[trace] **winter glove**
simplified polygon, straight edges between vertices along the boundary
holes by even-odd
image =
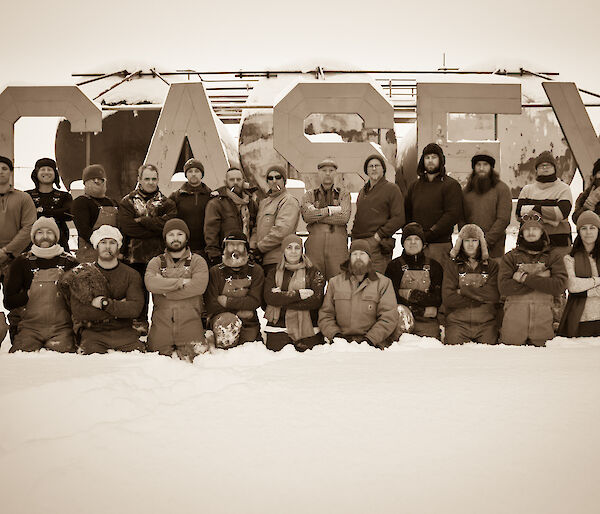
[[[593,210],[597,207],[596,206],[600,200],[600,188],[596,187],[591,191],[586,200],[584,203],[584,207],[585,207],[589,210]]]
[[[258,248],[252,248],[254,249],[250,249],[250,253],[249,257],[252,262],[259,265],[262,265],[263,259],[263,255]]]

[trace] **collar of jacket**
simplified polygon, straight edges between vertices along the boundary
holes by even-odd
[[[191,258],[192,255],[189,246],[188,246],[185,253],[179,258],[178,262],[185,261],[185,259],[190,258]],[[168,250],[165,250],[164,254],[166,259],[168,260],[172,263],[176,263],[175,262],[171,254]]]
[[[325,194],[327,193],[327,190],[324,189],[322,185],[319,186],[319,187],[315,189],[315,192],[321,192]],[[333,185],[331,189],[339,194],[341,192],[341,188],[335,185]]]
[[[371,187],[371,184],[369,179],[362,188],[365,194],[366,194],[373,190],[381,184],[383,183],[387,183],[388,182],[384,175],[375,185]]]
[[[425,264],[425,255],[423,251],[416,254],[410,255],[409,256],[404,250],[401,255],[401,256],[404,261],[409,267],[414,266],[418,267],[418,268],[422,269]]]
[[[205,194],[209,194],[212,192],[208,186],[202,182],[199,186],[195,187],[189,186],[189,182],[185,182],[179,189],[180,192],[186,194],[194,194],[198,193]]]
[[[166,198],[158,188],[154,193],[146,193],[139,186],[128,195],[131,198],[138,196],[145,200],[143,201],[156,200],[162,200]]]

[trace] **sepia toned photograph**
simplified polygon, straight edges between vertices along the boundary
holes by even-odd
[[[256,0],[220,2],[110,0],[100,3],[5,2],[0,66],[0,511],[7,514],[599,514],[600,448],[600,69],[597,48],[598,3],[588,0],[554,4],[537,0],[366,3],[354,0],[290,3]]]

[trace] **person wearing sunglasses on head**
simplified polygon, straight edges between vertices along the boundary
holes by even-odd
[[[570,187],[557,176],[557,163],[551,152],[545,151],[540,154],[535,162],[535,181],[524,186],[519,195],[516,210],[517,219],[525,214],[534,212],[540,215],[545,230],[549,237],[550,245],[564,256],[569,252],[571,245],[571,229],[568,218],[573,202]]]
[[[280,245],[285,237],[295,233],[300,216],[300,206],[298,200],[287,191],[285,186],[287,179],[286,172],[283,167],[275,165],[270,167],[266,172],[267,189],[267,196],[260,202],[257,216],[256,229],[256,247],[252,249],[252,256],[261,264],[266,274],[281,261],[283,250]]]
[[[505,298],[504,315],[500,335],[500,342],[511,345],[530,344],[536,346],[544,346],[546,341],[554,337],[554,298],[563,294],[567,284],[567,274],[562,256],[559,252],[551,251],[550,241],[541,217],[536,211],[522,216],[521,224],[518,235],[516,248],[505,254],[500,262],[498,277],[498,287],[500,295]]]
[[[371,260],[374,270],[382,274],[391,260],[396,240],[392,237],[404,224],[405,219],[404,206],[404,199],[398,186],[385,178],[386,166],[385,161],[381,155],[373,154],[365,160],[363,168],[368,180],[360,191],[356,203],[356,213],[352,230],[352,241],[365,239],[371,247]]]
[[[84,194],[76,198],[73,202],[71,208],[74,223],[78,233],[78,249],[76,255],[78,262],[94,262],[97,254],[90,241],[91,234],[102,225],[118,226],[117,219],[118,202],[106,196],[107,186],[107,176],[104,167],[99,164],[93,164],[88,166],[83,170],[82,177],[84,188]]]

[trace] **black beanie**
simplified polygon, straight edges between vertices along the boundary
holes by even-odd
[[[491,165],[492,170],[495,166],[495,161],[494,157],[491,156],[486,154],[478,154],[474,156],[473,157],[471,161],[472,163],[472,168],[474,171],[476,163],[481,161],[486,162]]]
[[[248,240],[246,235],[241,231],[230,231],[222,241],[222,246],[224,249],[226,242],[243,242],[248,249]]]
[[[401,243],[404,244],[405,240],[410,236],[415,235],[419,237],[422,241],[424,245],[426,241],[424,231],[421,225],[415,222],[411,222],[405,226],[402,230]]]
[[[0,156],[0,163],[4,163],[7,164],[10,170],[10,171],[14,171],[14,166],[12,160],[11,161],[8,157],[2,156]]]
[[[54,178],[54,182],[58,188],[60,185],[60,178],[57,170],[57,166],[56,161],[50,158],[41,158],[36,161],[34,168],[31,175],[32,180],[37,188],[39,185],[39,181],[37,175],[40,168],[47,166],[53,169],[55,174]]]
[[[375,159],[377,160],[382,164],[384,175],[386,171],[386,165],[384,160],[380,155],[376,154],[371,154],[365,161],[363,167],[364,173],[367,174],[367,166],[370,160]]]
[[[266,175],[265,173],[265,178],[267,178],[272,171],[276,171],[278,173],[283,177],[284,183],[284,185],[287,181],[287,172],[282,166],[276,165],[271,165],[267,170]]]
[[[177,218],[170,218],[165,224],[162,232],[163,236],[163,240],[165,238],[169,231],[177,229],[183,231],[186,235],[189,241],[190,232],[188,227],[184,220]]]

